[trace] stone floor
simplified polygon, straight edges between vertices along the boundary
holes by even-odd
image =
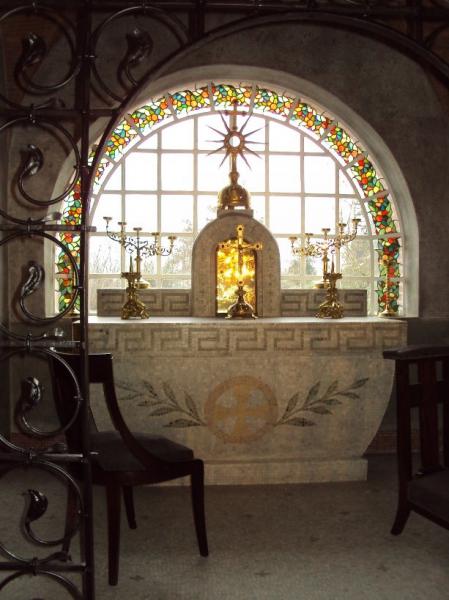
[[[412,515],[402,536],[392,537],[389,532],[395,512],[396,484],[393,457],[371,457],[368,482],[353,483],[264,486],[208,487],[206,493],[210,556],[202,559],[197,552],[190,510],[189,491],[185,488],[145,488],[136,490],[138,530],[130,531],[123,520],[120,578],[117,588],[107,586],[105,514],[102,489],[95,491],[97,600],[326,600],[449,600],[449,532],[416,515]],[[0,489],[0,539],[29,554],[20,544],[12,515],[21,500],[20,493],[32,484],[26,476],[8,475]],[[1,593],[1,600],[25,600],[29,599],[62,600],[69,595],[32,577],[26,577]],[[50,501],[46,527],[60,521],[60,515],[52,514]]]

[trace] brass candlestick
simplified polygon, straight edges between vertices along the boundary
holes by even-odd
[[[163,247],[160,242],[160,236],[159,232],[152,232],[153,241],[146,240],[142,240],[140,236],[141,227],[134,227],[133,229],[136,233],[135,237],[127,235],[126,230],[126,222],[117,222],[120,228],[120,232],[111,232],[108,227],[112,217],[103,217],[106,222],[106,233],[110,239],[119,243],[130,255],[130,267],[128,272],[123,272],[122,275],[128,282],[127,293],[127,300],[122,308],[122,319],[127,319],[131,317],[144,318],[148,318],[149,314],[143,302],[139,300],[137,293],[137,289],[145,289],[149,287],[149,283],[141,278],[141,265],[142,257],[158,255],[167,256],[171,254],[173,249],[176,236],[168,236],[169,243],[169,247]],[[136,268],[133,270],[133,260],[132,256],[134,252],[136,253],[135,262]]]
[[[294,246],[298,236],[290,236],[292,254],[304,256],[317,257],[322,257],[323,273],[322,281],[317,283],[314,287],[321,289],[330,287],[330,280],[328,279],[329,253],[335,253],[335,249],[339,249],[350,242],[357,236],[358,226],[360,222],[359,218],[352,218],[352,229],[346,233],[345,229],[350,225],[340,221],[338,224],[338,233],[333,236],[329,236],[330,228],[322,228],[323,239],[311,243],[311,238],[315,235],[312,233],[305,233],[306,240],[304,247]]]
[[[122,313],[121,318],[125,320],[132,318],[139,318],[144,319],[149,317],[149,314],[144,303],[138,298],[137,289],[137,283],[140,277],[140,273],[130,270],[130,271],[122,273],[122,277],[126,278],[128,285],[126,289],[127,299],[122,308]],[[132,265],[132,258],[131,263]]]
[[[336,273],[334,270],[334,264],[332,260],[331,272],[326,274],[326,280],[328,281],[328,285],[326,293],[326,300],[320,304],[316,317],[319,318],[328,318],[337,319],[343,317],[343,307],[338,298],[338,292],[336,285],[337,280],[341,279],[342,277],[341,273]]]

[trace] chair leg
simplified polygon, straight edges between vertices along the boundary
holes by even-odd
[[[124,501],[128,523],[130,529],[136,529],[137,527],[135,515],[134,501],[133,496],[133,490],[132,486],[123,486],[123,493]]]
[[[411,511],[408,507],[403,505],[399,505],[397,511],[395,520],[391,530],[391,535],[398,535],[402,533]]]
[[[109,585],[117,585],[118,580],[120,540],[120,511],[121,505],[120,490],[120,486],[112,483],[106,485],[107,512],[108,524],[108,555]]]
[[[199,549],[201,556],[209,556],[205,519],[204,500],[204,466],[202,461],[198,459],[194,461],[194,465],[191,475],[191,488],[193,512],[196,533]]]

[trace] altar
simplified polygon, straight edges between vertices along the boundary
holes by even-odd
[[[89,324],[90,347],[92,351],[113,352],[117,393],[124,416],[131,430],[159,433],[189,446],[206,462],[206,484],[260,484],[363,480],[367,473],[367,461],[362,456],[379,427],[391,394],[393,379],[393,364],[382,359],[382,351],[406,343],[406,326],[405,321],[365,317],[322,320],[311,318],[280,317],[238,321],[219,318],[182,317],[153,317],[144,321],[125,321],[117,317],[91,317]],[[92,406],[100,426],[109,427],[105,406],[97,390],[93,390]]]

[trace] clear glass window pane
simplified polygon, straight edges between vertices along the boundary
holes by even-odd
[[[296,277],[282,276],[281,279],[281,288],[284,289],[294,289],[303,288],[302,282],[300,278]]]
[[[156,154],[144,152],[133,152],[125,158],[125,186],[127,190],[141,190],[148,191],[157,189],[157,158]]]
[[[311,139],[306,135],[303,136],[304,152],[311,153],[323,153],[323,148],[316,142]]]
[[[271,196],[269,200],[270,220],[269,218],[270,230],[274,233],[287,233],[299,234],[301,230],[301,201],[300,197],[282,196]]]
[[[225,157],[224,153],[220,153],[212,155],[200,154],[198,157],[198,191],[213,192],[218,193],[221,189],[229,184],[229,179],[228,175],[229,171],[229,164],[227,158],[221,167],[220,164]]]
[[[217,132],[224,132],[224,125],[220,115],[208,115],[198,118],[198,148],[202,150],[215,151],[223,144],[223,136]]]
[[[314,282],[322,280],[323,272],[323,265],[321,257],[315,257],[308,256],[304,257],[305,265],[305,271],[306,275],[314,275],[318,276]],[[313,287],[313,283],[312,285],[307,287]]]
[[[121,247],[119,243],[112,240],[105,236],[97,236],[91,235],[89,242],[89,270],[91,274],[114,273],[121,273],[121,263],[120,259],[121,251]]]
[[[264,149],[266,141],[266,131],[268,124],[266,120],[260,117],[256,117],[252,115],[248,121],[248,116],[240,117],[238,119],[237,127],[239,132],[243,126],[243,135],[247,136],[247,144],[250,149],[255,152],[262,152]]]
[[[353,229],[352,218],[359,218],[360,222],[358,225],[358,235],[368,235],[370,232],[367,227],[366,219],[359,201],[355,198],[344,198],[340,200],[340,207],[339,218],[341,215],[343,222],[347,224],[347,229]]]
[[[144,254],[142,258],[141,267],[142,276],[147,280],[149,275],[155,275],[157,272],[157,256],[147,256]],[[150,237],[145,237],[142,239],[150,244],[154,243],[154,238]],[[162,240],[162,245],[167,244],[167,241],[164,237]]]
[[[212,221],[216,218],[217,214],[217,203],[218,201],[216,196],[204,196],[202,195],[197,197],[197,220],[198,232],[208,223]]]
[[[172,195],[163,195],[161,198],[161,228],[163,232],[189,232],[193,230],[193,196],[185,195],[180,196]]]
[[[89,312],[93,313],[97,312],[97,291],[101,289],[116,289],[125,288],[127,282],[122,278],[97,278],[93,277],[89,279]]]
[[[106,191],[113,190],[113,191],[122,189],[122,172],[121,165],[113,170],[104,188]]]
[[[371,276],[371,250],[372,242],[369,240],[356,239],[344,246],[343,246],[340,252],[340,268],[343,275],[360,276]]]
[[[179,274],[190,275],[191,269],[191,255],[193,242],[192,238],[180,237],[175,241],[175,245],[172,254],[166,257],[161,257],[161,266],[163,274]]]
[[[186,120],[177,122],[173,125],[163,128],[161,134],[161,145],[163,149],[193,149],[193,130],[194,122],[191,118]]]
[[[193,155],[186,153],[163,153],[161,156],[161,182],[163,190],[187,190],[193,190]]]
[[[297,193],[301,191],[300,172],[300,162],[299,157],[286,155],[269,156],[269,184],[271,192],[290,192]]]
[[[98,232],[106,231],[106,222],[103,217],[111,217],[111,220],[109,224],[109,229],[113,231],[118,229],[117,223],[122,220],[121,195],[107,193],[109,194],[102,194],[99,198],[97,206],[92,219],[92,226],[96,227]]]
[[[283,151],[300,152],[300,135],[298,131],[279,123],[275,122],[269,122],[269,151]]]
[[[139,146],[139,149],[146,149],[150,150],[159,148],[158,147],[158,136],[156,133],[149,135],[146,139],[141,142]]]
[[[339,171],[339,193],[342,194],[353,194],[355,193],[355,189],[352,184],[351,181],[350,177],[347,176],[345,172]]]
[[[151,232],[156,231],[158,226],[157,211],[157,195],[137,194],[126,194],[125,199],[125,219],[127,223],[127,230],[131,232],[134,227],[141,227],[144,231]]]
[[[305,197],[305,224],[304,231],[317,234],[321,234],[322,228],[330,228],[333,233],[335,230],[335,199],[328,197]]]
[[[265,163],[263,159],[253,156],[248,156],[247,158],[249,166],[242,161],[238,164],[238,170],[240,174],[239,183],[251,193],[263,192],[265,189]]]
[[[335,193],[335,175],[336,164],[333,159],[328,157],[312,156],[304,156],[304,187],[306,193]]]
[[[254,218],[263,224],[266,224],[265,205],[265,196],[259,196],[251,195],[251,207],[254,212]]]
[[[300,257],[292,253],[290,240],[286,238],[276,238],[279,247],[280,253],[281,275],[299,275],[300,271]]]

